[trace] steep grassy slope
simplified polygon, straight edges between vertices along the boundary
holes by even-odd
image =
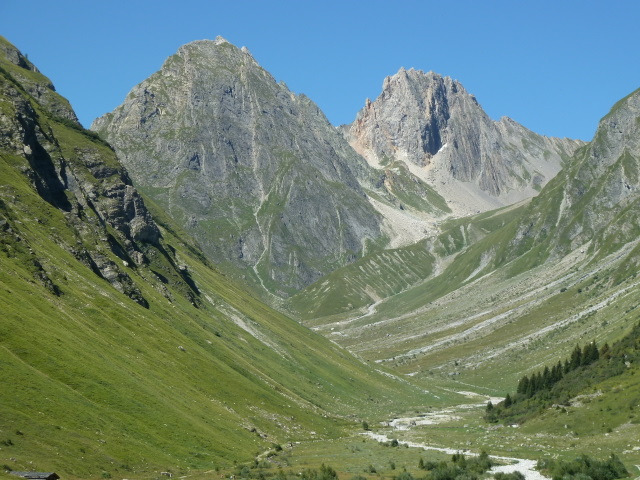
[[[248,461],[277,443],[339,436],[365,418],[383,418],[395,409],[415,408],[434,398],[391,375],[380,373],[319,335],[265,306],[207,263],[197,246],[152,205],[155,221],[110,148],[68,116],[60,116],[49,105],[66,105],[42,75],[2,38],[4,57],[0,57],[0,128],[0,383],[0,462],[13,470],[55,470],[65,478],[155,477],[160,470],[178,473],[232,465],[234,461]]]
[[[134,274],[150,304],[149,310],[135,304],[101,280],[61,249],[36,234],[24,240],[49,270],[57,272],[62,296],[53,295],[35,282],[27,264],[14,257],[2,259],[2,383],[11,387],[2,390],[2,431],[14,444],[4,450],[17,461],[9,465],[15,469],[28,468],[31,460],[40,468],[55,469],[77,476],[99,475],[102,471],[129,471],[127,475],[158,469],[211,468],[247,458],[280,442],[312,438],[311,430],[322,436],[338,435],[348,423],[345,416],[375,416],[392,407],[401,391],[419,405],[420,392],[394,380],[371,373],[370,369],[321,338],[254,301],[217,274],[185,256],[181,257],[192,271],[205,301],[199,310],[177,294],[172,303]]]

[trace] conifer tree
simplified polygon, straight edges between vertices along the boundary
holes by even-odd
[[[591,342],[584,347],[582,355],[582,365],[588,365],[598,360],[599,356],[599,352],[595,342]]]
[[[581,351],[579,344],[578,346],[577,344],[572,353],[570,363],[570,370],[574,370],[581,366],[582,364],[582,349]]]
[[[529,398],[535,395],[537,389],[536,386],[537,381],[536,383],[537,374],[535,372],[530,378],[526,394],[527,398]]]
[[[529,386],[529,379],[527,375],[523,376],[525,377],[522,377],[518,384],[517,391],[518,394],[527,395],[528,390]]]
[[[542,384],[541,389],[550,389],[552,385],[552,381],[550,369],[546,365],[545,367],[542,376]]]
[[[513,403],[512,399],[510,395],[511,394],[507,394],[504,401],[504,406],[505,408],[509,408]]]

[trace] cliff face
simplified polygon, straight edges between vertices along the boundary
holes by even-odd
[[[161,70],[134,88],[120,107],[95,121],[92,127],[113,145],[138,186],[162,206],[197,239],[210,258],[252,275],[254,280],[272,292],[285,294],[305,286],[332,270],[361,256],[368,241],[378,241],[381,236],[380,216],[367,200],[363,187],[376,183],[371,169],[308,98],[295,95],[259,66],[247,50],[237,48],[220,38],[214,41],[197,41],[184,46],[164,63]]]
[[[160,242],[160,231],[112,150],[92,133],[83,129],[77,122],[75,114],[66,100],[58,95],[49,81],[12,45],[0,37],[0,157],[4,174],[9,175],[16,170],[39,196],[64,215],[64,225],[51,227],[51,231],[73,233],[53,235],[52,239],[60,243],[65,249],[115,288],[140,304],[149,306],[129,273],[148,263],[147,253],[152,250],[165,252]],[[13,245],[6,252],[24,243],[20,216],[30,218],[35,214],[22,205],[14,187],[6,184],[0,199],[0,218],[3,228],[2,244]],[[37,277],[51,292],[61,293],[34,253],[24,257],[36,267]],[[40,223],[46,222],[46,212],[35,212]],[[192,298],[194,293],[184,284],[185,289]],[[183,274],[174,272],[178,278]]]
[[[582,142],[548,138],[534,134],[507,117],[495,122],[486,115],[474,97],[457,81],[431,73],[403,69],[385,80],[381,97],[365,106],[352,125],[334,129],[316,105],[304,96],[295,95],[258,65],[249,52],[220,39],[197,41],[181,47],[156,73],[132,89],[122,105],[95,121],[92,127],[115,148],[138,188],[157,202],[198,241],[210,259],[279,297],[290,295],[376,247],[407,245],[429,235],[438,227],[433,224],[446,215],[460,216],[504,206],[535,196]]]
[[[455,213],[464,214],[506,205],[536,195],[543,185],[556,175],[563,163],[582,142],[543,137],[532,132],[506,117],[497,122],[488,117],[473,95],[469,94],[458,81],[429,72],[401,69],[395,76],[385,78],[381,95],[374,102],[368,101],[352,124],[344,127],[345,134],[351,145],[373,165],[378,166],[393,159],[405,162],[413,173],[424,180],[446,199]]]
[[[557,176],[536,202],[532,203],[526,219],[522,221],[513,244],[517,250],[527,248],[532,242],[545,244],[550,255],[563,255],[576,248],[588,245],[593,253],[610,253],[630,242],[636,242],[640,231],[640,217],[637,212],[640,199],[640,89],[618,102],[600,122],[593,140],[577,152],[570,165]],[[627,267],[635,268],[638,260],[633,260]]]

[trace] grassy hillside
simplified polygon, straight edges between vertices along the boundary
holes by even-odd
[[[602,385],[619,385],[618,392],[627,389],[625,401],[619,402],[615,414],[608,404],[606,410],[612,417],[599,426],[610,432],[613,426],[617,426],[629,420],[634,424],[640,423],[635,419],[635,408],[640,406],[639,387],[633,379],[638,371],[637,363],[640,358],[640,323],[622,338],[611,346],[606,343],[599,347],[593,341],[581,347],[577,344],[570,357],[558,361],[557,365],[546,366],[530,376],[524,376],[519,380],[517,388],[512,391],[505,400],[494,406],[488,406],[487,417],[489,421],[507,423],[522,423],[539,415],[540,412],[552,406],[567,413],[566,408],[583,402],[570,401],[578,396],[581,400],[603,396]],[[597,386],[590,395],[583,395],[585,387]],[[612,420],[616,425],[611,425]]]
[[[404,292],[420,290],[429,292],[429,298],[435,298],[460,286],[459,275],[440,275],[452,262],[455,257],[470,246],[476,251],[483,252],[496,241],[494,237],[483,240],[494,231],[499,229],[519,216],[524,209],[522,205],[484,213],[470,218],[452,219],[446,221],[428,238],[409,246],[372,253],[349,265],[336,270],[298,293],[287,303],[296,316],[311,325],[318,325],[342,318],[369,316],[376,303],[399,295],[405,303],[408,299]],[[479,264],[474,258],[470,263],[458,262],[452,268],[466,271],[465,278],[478,269]],[[421,294],[416,299],[415,306],[419,307],[430,300]],[[365,324],[369,320],[362,320],[359,324]]]
[[[434,401],[434,397],[356,358],[329,341],[261,303],[206,262],[196,245],[149,203],[145,208],[111,149],[69,117],[56,116],[48,106],[62,100],[47,86],[51,83],[28,64],[3,60],[0,79],[2,138],[0,144],[0,342],[0,462],[5,469],[55,471],[64,478],[157,477],[162,470],[176,474],[230,467],[236,462],[246,462],[284,442],[333,438],[361,426],[362,419],[382,419],[397,409],[414,409]]]

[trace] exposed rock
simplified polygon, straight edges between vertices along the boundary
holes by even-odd
[[[33,73],[39,74],[38,69],[14,46],[1,36],[0,39],[0,56],[20,68],[15,70],[11,73],[19,82],[21,87],[25,89],[29,94],[35,100],[54,115],[61,118],[69,121],[79,126],[79,123],[75,113],[67,100],[56,93],[53,84],[45,77],[41,75],[33,75]]]
[[[429,226],[445,214],[464,215],[511,204],[536,195],[582,142],[541,137],[506,117],[494,123],[459,82],[435,74],[405,69],[385,80],[381,96],[374,102],[368,101],[353,124],[342,129],[352,148],[309,99],[292,93],[257,64],[247,49],[238,49],[220,37],[214,41],[197,41],[181,47],[156,73],[133,89],[119,108],[95,121],[92,128],[109,140],[125,163],[136,185],[150,195],[198,240],[209,257],[251,278],[267,290],[280,295],[292,294],[329,272],[362,256],[368,244],[401,246],[427,235]],[[407,225],[420,225],[419,232],[412,232]]]
[[[381,238],[381,218],[368,201],[363,186],[373,185],[377,180],[364,160],[355,153],[314,103],[304,96],[295,95],[259,66],[247,50],[237,48],[219,37],[214,41],[197,41],[184,46],[164,63],[161,70],[134,88],[119,108],[95,121],[93,127],[114,146],[137,186],[160,204],[198,240],[209,257],[220,263],[232,264],[236,269],[252,272],[266,289],[279,294],[287,294],[308,284],[334,269],[362,255],[366,243]]]
[[[619,223],[617,216],[626,210],[637,212],[637,206],[640,201],[640,92],[639,89],[617,103],[601,121],[591,143],[578,156],[578,161],[564,173],[562,178],[566,183],[563,197],[560,203],[556,225],[566,231],[565,236],[571,239],[571,246],[581,245],[596,236],[592,248],[599,248],[608,242],[621,244],[635,239],[640,221],[636,215],[625,215],[625,223]]]
[[[146,256],[159,250],[170,264],[174,262],[160,243],[160,231],[114,152],[91,132],[84,130],[75,120],[73,110],[64,111],[68,103],[55,92],[48,79],[39,73],[22,54],[0,36],[0,97],[2,104],[0,111],[0,158],[11,158],[9,163],[25,177],[42,199],[63,212],[67,223],[76,234],[75,242],[62,245],[81,262],[119,291],[147,308],[148,303],[135,283],[123,269],[125,265],[143,266],[147,261]],[[34,277],[50,291],[58,296],[62,290],[50,280],[45,264],[29,248],[23,255],[25,263],[32,266]],[[176,268],[172,275],[192,302],[197,293],[184,278],[186,274]],[[7,219],[6,241],[18,245],[19,233],[13,231]],[[9,253],[17,250],[8,248]]]
[[[469,94],[458,81],[429,72],[401,69],[395,76],[385,78],[381,95],[373,102],[368,99],[353,124],[343,127],[350,144],[374,166],[380,167],[394,160],[405,162],[412,172],[434,188],[457,214],[462,215],[514,203],[536,195],[544,184],[556,175],[563,163],[582,143],[578,141],[543,137],[530,131],[508,118],[495,122],[488,117],[473,95]]]
[[[637,241],[640,230],[640,218],[638,214],[640,201],[640,89],[616,104],[609,114],[602,119],[592,141],[577,151],[570,163],[529,206],[518,226],[507,250],[509,254],[503,260],[508,261],[532,251],[536,264],[551,258],[560,258],[578,248],[594,255],[606,255],[616,251],[626,244]],[[628,265],[629,272],[633,272],[637,267],[638,260],[634,258]]]

